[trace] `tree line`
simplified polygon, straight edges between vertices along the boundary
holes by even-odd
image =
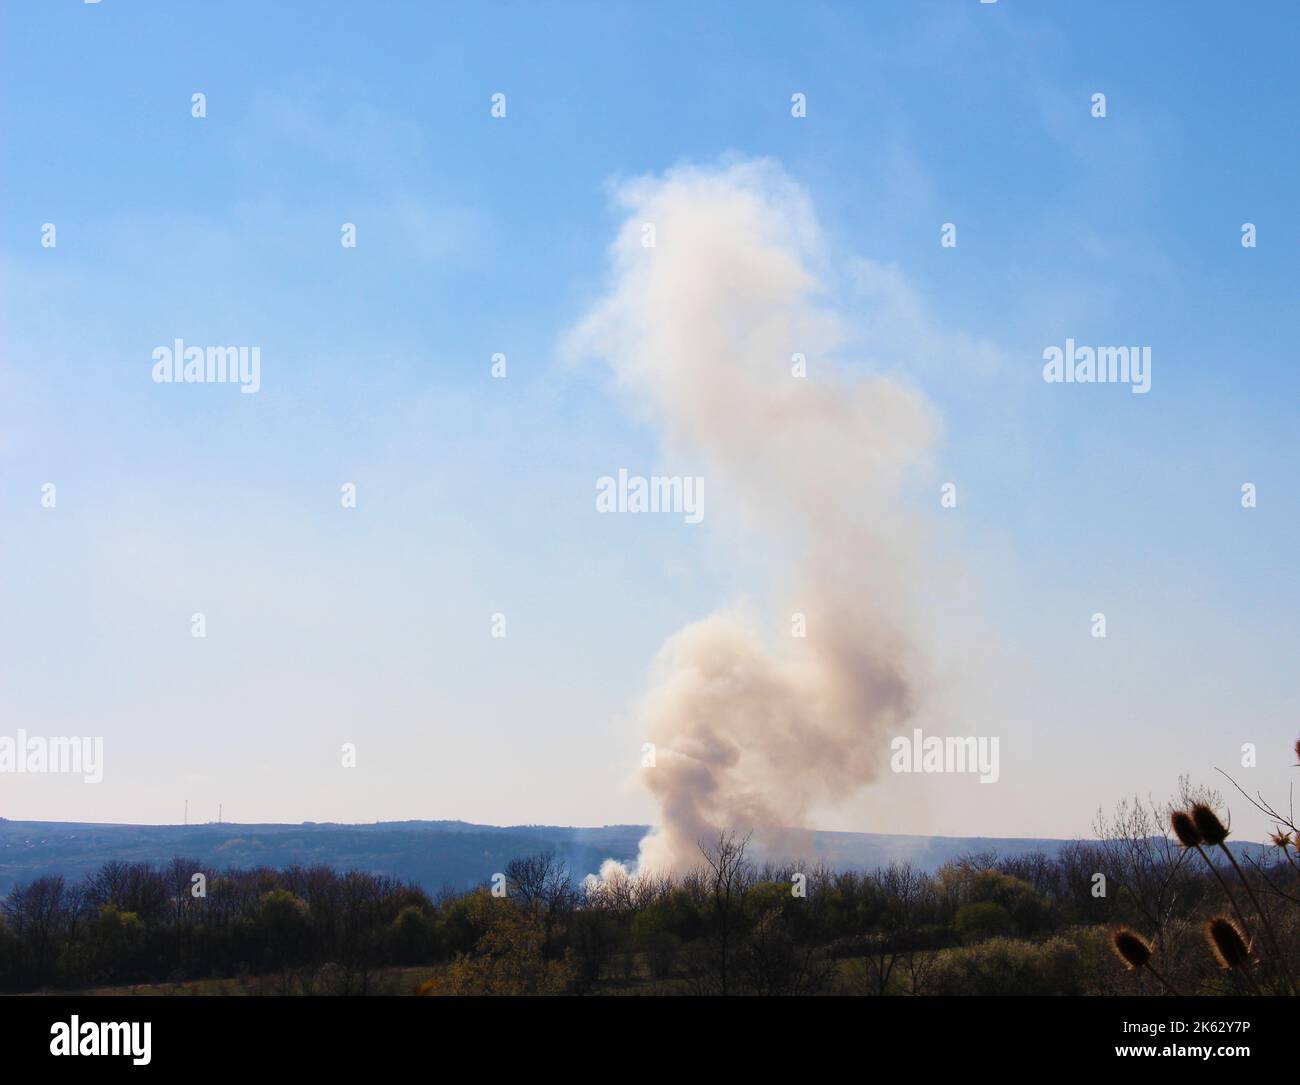
[[[1160,993],[1155,977],[1114,950],[1113,931],[1136,927],[1160,952],[1160,977],[1187,990],[1237,990],[1254,978],[1206,957],[1196,944],[1207,918],[1224,909],[1226,885],[1219,870],[1188,858],[1188,850],[1164,831],[1165,813],[1135,800],[1098,822],[1100,840],[1070,843],[1051,855],[970,854],[930,874],[900,862],[866,873],[815,865],[757,863],[747,838],[728,832],[701,846],[699,865],[677,875],[578,880],[552,853],[521,857],[508,864],[503,878],[469,891],[435,893],[387,876],[317,867],[214,869],[178,856],[165,865],[110,861],[78,883],[48,876],[14,888],[0,906],[0,987],[10,992],[261,976],[260,991],[363,994],[386,989],[393,969],[426,966],[421,992],[433,994],[575,994],[623,989],[706,994],[1001,994]],[[1262,898],[1295,892],[1294,858],[1283,848],[1242,872]],[[1270,954],[1295,963],[1300,942],[1292,907],[1270,917]]]

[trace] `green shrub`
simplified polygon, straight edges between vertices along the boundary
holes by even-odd
[[[1013,927],[1013,921],[1007,909],[1001,905],[990,901],[981,901],[961,906],[956,913],[955,926],[962,942],[974,942],[1009,933]]]
[[[429,962],[436,954],[436,933],[434,921],[417,905],[407,905],[401,909],[391,925],[389,932],[389,956],[397,964],[420,964]]]
[[[928,985],[934,993],[954,995],[1037,995],[1080,994],[1084,990],[1083,963],[1078,946],[1059,936],[1039,943],[999,936],[972,946],[961,947],[944,952],[936,963]]]

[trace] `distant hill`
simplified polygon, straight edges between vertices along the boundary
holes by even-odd
[[[576,877],[598,870],[602,860],[634,861],[645,826],[619,825],[590,828],[543,826],[498,827],[455,821],[409,821],[350,825],[333,823],[160,826],[8,821],[0,818],[0,895],[16,884],[54,873],[76,880],[108,860],[161,863],[180,855],[217,867],[283,866],[322,864],[345,870],[359,869],[416,882],[432,893],[444,887],[461,890],[487,881],[512,858],[550,849],[565,860]],[[849,869],[866,870],[906,859],[927,872],[960,855],[992,851],[1005,856],[1041,851],[1054,854],[1063,840],[962,837],[937,837],[837,832],[790,833],[783,845],[784,853]]]

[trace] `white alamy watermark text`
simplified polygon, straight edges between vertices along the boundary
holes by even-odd
[[[1066,338],[1064,348],[1051,346],[1043,350],[1043,380],[1049,383],[1128,383],[1133,394],[1144,394],[1151,389],[1151,348],[1134,346],[1076,346],[1074,338]]]
[[[103,737],[29,736],[25,729],[19,728],[15,737],[0,734],[0,774],[65,774],[82,775],[85,783],[96,784],[103,781]]]
[[[698,476],[657,476],[647,477],[630,474],[626,468],[620,468],[616,476],[603,476],[596,481],[596,508],[598,512],[627,512],[631,513],[662,512],[683,514],[687,523],[699,523],[703,516],[703,478]]]
[[[152,353],[153,361],[152,378],[155,383],[184,383],[189,384],[222,383],[239,384],[241,393],[254,394],[260,390],[260,346],[254,346],[185,346],[184,341],[178,337],[171,346],[158,346]]]
[[[994,783],[999,779],[999,738],[983,736],[924,736],[921,728],[915,728],[910,737],[898,736],[891,741],[891,770],[896,773],[979,773],[980,783]]]

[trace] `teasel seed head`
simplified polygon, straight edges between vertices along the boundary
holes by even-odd
[[[1114,931],[1111,937],[1112,949],[1129,969],[1138,969],[1147,964],[1152,954],[1152,947],[1140,934],[1128,928],[1121,928]]]
[[[1270,843],[1275,847],[1285,850],[1292,842],[1292,837],[1290,833],[1284,831],[1279,827],[1275,827],[1275,831],[1270,836]]]
[[[1212,846],[1222,844],[1228,836],[1229,832],[1212,808],[1204,803],[1197,803],[1192,808],[1190,813],[1196,829],[1203,842]]]
[[[1205,930],[1207,940],[1217,961],[1223,968],[1228,969],[1245,966],[1250,960],[1250,946],[1244,934],[1234,921],[1224,916],[1212,918],[1207,924]]]
[[[1185,848],[1197,847],[1202,841],[1201,837],[1191,816],[1187,812],[1179,810],[1172,813],[1171,818],[1171,825],[1174,832],[1181,845]]]

